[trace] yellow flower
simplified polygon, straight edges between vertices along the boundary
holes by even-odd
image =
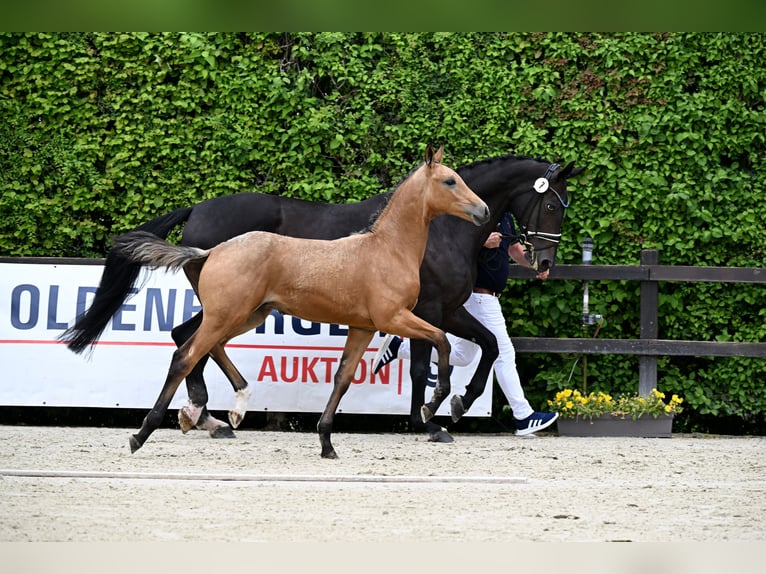
[[[557,392],[554,401],[548,401],[548,405],[558,410],[566,417],[595,417],[605,414],[624,416],[628,415],[636,418],[643,415],[657,416],[666,414],[671,415],[682,412],[681,404],[683,399],[674,394],[668,403],[663,402],[665,394],[654,388],[648,396],[630,395],[620,395],[616,399],[607,393],[601,391],[584,394],[580,391],[575,389],[565,389]]]

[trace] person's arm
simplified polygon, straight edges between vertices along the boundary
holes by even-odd
[[[532,267],[524,255],[524,249],[521,243],[515,242],[508,247],[508,254],[515,262],[528,268],[532,268]],[[500,247],[502,236],[500,232],[492,231],[488,237],[483,246],[488,249],[496,249]],[[545,271],[537,274],[537,278],[543,280],[547,280],[549,273],[548,269]]]
[[[532,268],[531,264],[527,260],[524,254],[524,249],[521,243],[516,242],[510,245],[508,249],[508,254],[515,262],[528,268]],[[543,280],[547,280],[550,271],[546,269],[545,271],[536,274],[536,278]]]

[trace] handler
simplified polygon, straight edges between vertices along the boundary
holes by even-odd
[[[524,249],[517,236],[511,215],[506,213],[498,226],[498,230],[491,233],[483,245],[478,258],[477,277],[473,291],[464,307],[496,337],[499,353],[494,365],[497,381],[509,404],[514,416],[517,436],[529,435],[551,426],[559,416],[557,412],[547,413],[534,411],[524,394],[515,361],[515,349],[508,333],[499,298],[507,283],[510,267],[509,256],[517,263],[526,267],[531,267],[524,254]],[[382,344],[373,364],[373,372],[377,373],[382,367],[396,359],[407,359],[411,358],[409,341],[389,334]],[[464,366],[470,364],[481,348],[471,341],[451,336],[452,349],[450,355],[450,366]],[[537,279],[544,280],[548,278],[549,270],[537,274]]]

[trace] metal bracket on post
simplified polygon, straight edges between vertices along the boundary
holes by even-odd
[[[589,309],[589,284],[587,278],[584,282],[582,318],[582,327],[584,335],[587,337],[588,333],[588,327],[595,324],[596,317],[590,314]],[[592,262],[593,242],[591,238],[584,238],[582,245],[582,265],[590,265]],[[582,393],[587,395],[587,354],[583,354],[582,359]]]

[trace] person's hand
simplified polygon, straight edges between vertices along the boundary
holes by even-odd
[[[499,247],[501,243],[502,236],[500,232],[494,231],[490,233],[490,234],[484,244],[484,247],[490,249],[495,249]]]
[[[547,280],[547,279],[549,275],[549,270],[546,269],[545,271],[536,274],[537,279],[543,280]]]

